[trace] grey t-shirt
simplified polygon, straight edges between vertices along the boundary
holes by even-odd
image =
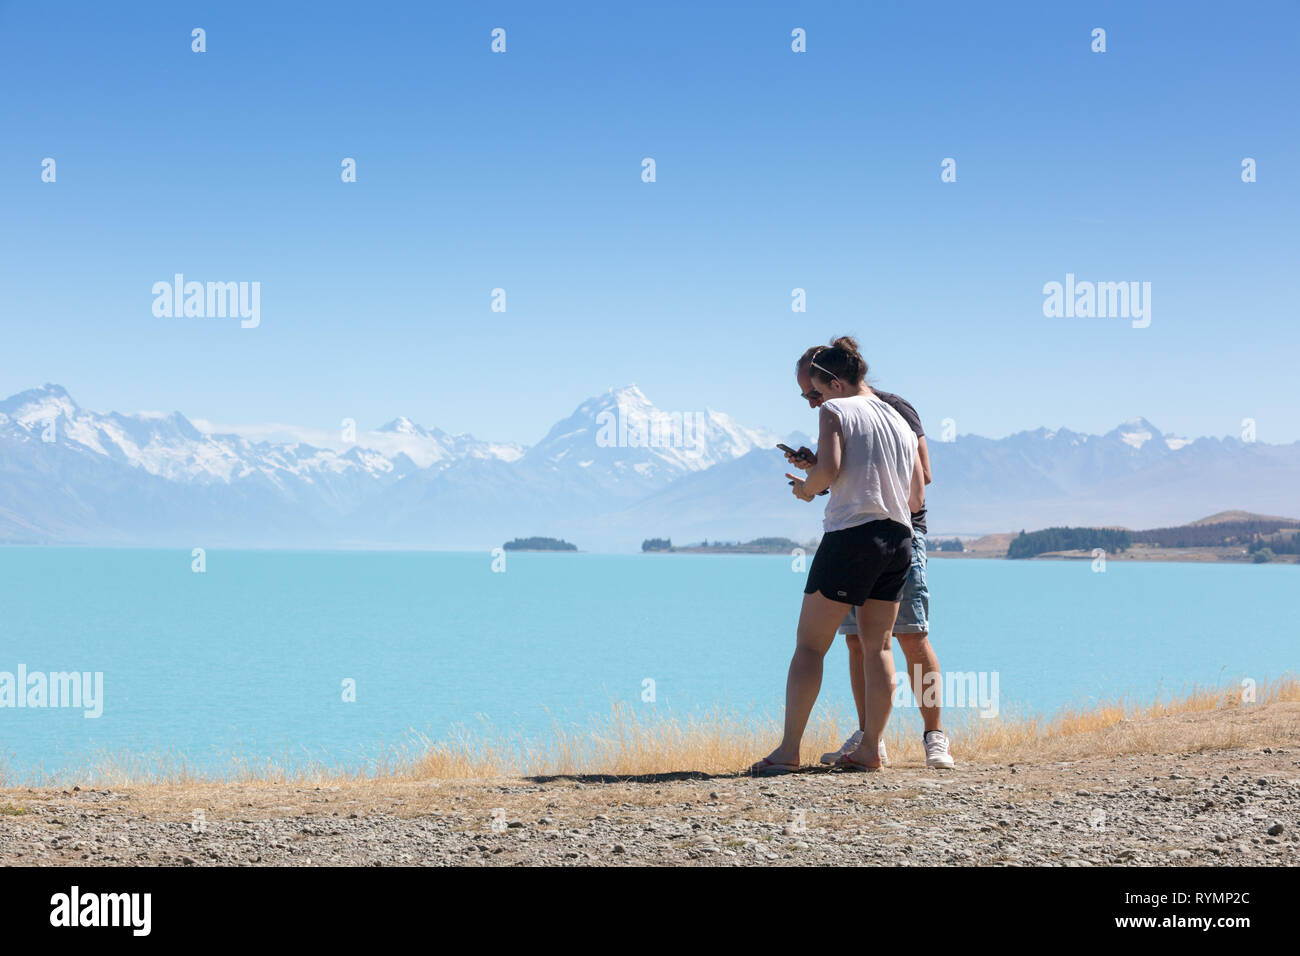
[[[908,401],[897,395],[873,388],[872,390],[878,398],[896,410],[906,422],[918,439],[923,437],[924,433],[919,416],[915,409]],[[912,512],[911,519],[914,530],[923,534],[927,533],[926,518],[926,509],[924,505],[918,512]]]

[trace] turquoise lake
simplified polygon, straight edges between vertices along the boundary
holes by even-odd
[[[459,729],[530,735],[609,713],[613,701],[682,714],[722,706],[779,714],[804,578],[788,556],[509,554],[501,574],[488,553],[208,551],[205,573],[192,572],[190,551],[41,548],[0,548],[0,673],[102,672],[102,715],[89,719],[77,708],[0,706],[0,770],[10,783],[82,764],[96,753],[182,753],[192,767],[220,770],[236,755],[355,763],[416,732],[440,739]],[[1300,566],[1108,563],[1105,573],[1093,573],[1090,563],[931,559],[932,639],[944,671],[997,673],[1001,713],[1046,713],[1115,697],[1143,703],[1193,687],[1275,678],[1298,670],[1296,594],[1300,592]],[[850,700],[843,642],[838,639],[828,659],[822,702],[847,708]],[[646,679],[654,681],[655,702],[642,700]],[[345,701],[345,681],[355,682],[355,701]]]

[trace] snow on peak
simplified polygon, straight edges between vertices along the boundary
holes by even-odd
[[[21,392],[0,403],[0,425],[13,421],[29,430],[38,425],[43,426],[53,419],[63,418],[72,419],[80,410],[64,387],[54,384],[47,384],[42,387]]]
[[[422,435],[427,434],[425,430],[404,416],[400,416],[385,424],[379,427],[376,431],[402,434],[407,435]]]
[[[1164,433],[1145,418],[1139,417],[1125,422],[1112,431],[1107,437],[1117,438],[1134,449],[1139,450],[1154,442],[1170,450],[1175,451],[1192,444],[1192,440],[1169,433]]]
[[[581,403],[569,417],[558,423],[524,457],[550,470],[581,469],[587,473],[598,472],[622,475],[628,472],[656,481],[687,472],[704,470],[717,463],[737,458],[760,446],[772,446],[780,439],[773,432],[741,426],[727,415],[710,409],[662,411],[634,384],[610,389]]]
[[[1139,450],[1152,440],[1162,437],[1162,432],[1144,418],[1138,417],[1127,421],[1109,433],[1134,449]]]

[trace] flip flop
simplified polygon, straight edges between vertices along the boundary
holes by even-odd
[[[852,760],[848,754],[844,754],[839,757],[833,762],[832,766],[841,770],[849,772],[879,772],[883,765],[869,766],[865,764]]]
[[[763,777],[782,775],[798,772],[801,768],[799,764],[777,763],[766,757],[747,768],[750,776]]]

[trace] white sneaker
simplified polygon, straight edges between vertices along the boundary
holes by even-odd
[[[838,751],[825,753],[820,758],[821,763],[831,765],[835,763],[838,758],[844,755],[855,752],[862,742],[863,730],[857,730],[847,738]],[[878,752],[882,765],[888,764],[888,760],[885,743],[882,738]]]
[[[932,768],[951,769],[955,767],[955,762],[949,751],[949,740],[941,730],[929,731],[923,735],[924,747],[926,754],[926,766]]]

